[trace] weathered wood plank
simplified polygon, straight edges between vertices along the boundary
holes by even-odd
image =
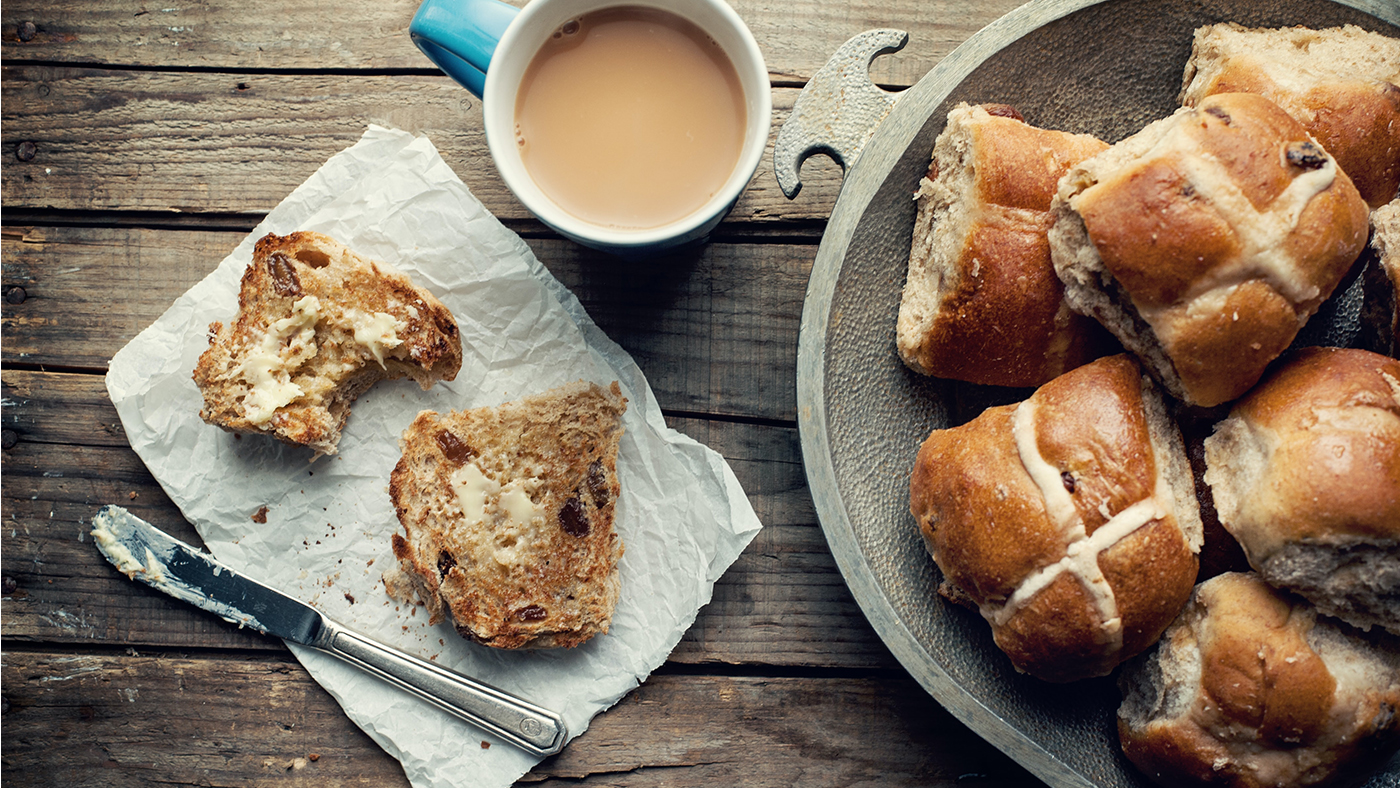
[[[4,362],[105,368],[112,355],[164,312],[175,299],[213,270],[243,236],[234,233],[64,228],[5,228],[0,236],[0,255],[3,259],[3,290],[8,297],[0,322]]]
[[[15,0],[3,6],[3,59],[92,64],[213,68],[330,69],[397,69],[434,67],[407,38],[408,26],[419,0],[399,0],[338,6],[332,15],[315,2],[187,5],[157,8],[140,0],[120,0],[95,5],[77,0]],[[885,0],[881,2],[834,2],[818,0],[788,0],[782,3],[736,0],[732,4],[754,33],[774,81],[805,81],[848,37],[872,28],[893,27],[909,31],[911,40],[906,52],[877,60],[871,76],[883,85],[910,85],[971,34],[1020,4],[1021,0],[996,0],[972,4],[933,0]],[[26,41],[18,33],[26,21],[35,27]]]
[[[281,659],[8,652],[2,657],[5,694],[3,778],[32,786],[147,786],[153,781],[220,786],[291,785],[405,785],[399,766],[345,718],[337,705],[292,661]],[[591,724],[589,731],[526,776],[523,783],[629,786],[800,785],[815,788],[861,784],[939,786],[1024,786],[1040,784],[1016,764],[963,727],[908,678],[896,673],[860,678],[770,678],[656,675]]]
[[[120,504],[179,538],[201,546],[202,542],[132,451],[30,441],[23,432],[17,444],[4,450],[4,521],[0,531],[0,566],[7,590],[0,604],[0,630],[6,640],[265,649],[283,649],[280,641],[237,628],[124,577],[111,568],[95,548],[88,533],[90,516],[104,503]],[[33,407],[34,397],[6,406],[6,429],[13,414]],[[6,371],[6,396],[8,401],[15,372]]]
[[[815,246],[779,244],[709,244],[703,250],[656,261],[628,263],[560,240],[531,239],[535,254],[578,296],[597,324],[636,358],[664,409],[796,421],[795,366],[797,335],[806,283],[816,251]],[[130,228],[6,227],[0,245],[4,291],[22,287],[24,295],[11,300],[0,315],[0,356],[4,362],[104,369],[112,356],[211,270],[240,242],[242,235],[224,232],[164,231]],[[230,292],[227,309],[231,316],[237,296]]]
[[[98,375],[20,371],[7,368],[0,377],[3,393],[3,407],[0,411],[0,423],[6,434],[6,448],[20,441],[36,443],[59,443],[124,448],[129,445],[119,417],[106,392],[104,379]]]
[[[287,785],[408,786],[400,766],[347,718],[336,703],[288,656],[270,659],[151,657],[8,651],[3,656],[4,697],[3,778],[17,786],[147,786],[155,784],[223,786]]]
[[[101,558],[87,535],[89,517],[101,504],[119,503],[182,539],[200,545],[200,540],[134,454],[123,448],[120,431],[82,433],[87,424],[115,425],[118,421],[99,376],[8,371],[4,371],[4,429],[15,432],[17,443],[5,451],[4,526],[0,539],[4,577],[16,588],[3,599],[3,636],[22,641],[281,650],[281,643],[232,626],[122,577]],[[679,418],[672,425],[719,451],[733,467],[765,527],[717,585],[712,599],[670,657],[675,662],[866,667],[887,667],[895,664],[851,597],[815,521],[794,429]]]
[[[266,213],[334,154],[354,143],[371,123],[428,135],[454,170],[488,209],[505,220],[531,217],[495,172],[486,146],[479,103],[444,75],[296,75],[138,71],[8,65],[0,70],[0,122],[6,166],[0,176],[5,207],[198,213],[203,212]],[[805,188],[795,201],[785,199],[771,171],[771,143],[778,130],[774,125],[767,154],[724,225],[726,233],[746,224],[827,218],[840,187],[840,170],[823,157],[811,159],[803,171]],[[775,88],[775,124],[787,116],[798,90]],[[22,143],[33,143],[32,158],[14,155]]]

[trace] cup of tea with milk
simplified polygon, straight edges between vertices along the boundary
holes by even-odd
[[[766,65],[751,32],[725,0],[532,0],[521,10],[497,0],[425,0],[410,25],[410,37],[437,66],[482,99],[485,133],[492,158],[508,187],[534,215],[557,232],[584,245],[626,256],[642,256],[706,237],[732,207],[754,173],[765,149],[771,121],[771,96]]]

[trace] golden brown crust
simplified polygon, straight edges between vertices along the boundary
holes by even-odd
[[[1208,95],[1242,92],[1266,96],[1292,115],[1324,148],[1333,154],[1371,208],[1376,208],[1394,199],[1400,186],[1400,86],[1400,42],[1353,26],[1320,30],[1303,28],[1249,29],[1231,22],[1199,28],[1194,35],[1192,56],[1187,66],[1181,97],[1182,104],[1192,107]]]
[[[499,649],[573,647],[607,631],[620,590],[617,564],[624,549],[612,523],[620,488],[615,465],[626,403],[616,382],[608,389],[582,381],[503,405],[441,415],[430,411],[421,412],[403,435],[404,453],[390,477],[390,495],[406,534],[392,538],[402,577],[386,578],[386,585],[404,585],[428,608],[431,623],[439,622],[445,610],[462,636]]]
[[[1349,180],[1291,117],[1262,96],[1237,93],[1208,96],[1195,108],[1184,108],[1071,170],[1062,181],[1054,208],[1057,220],[1049,235],[1056,272],[1066,284],[1066,297],[1076,309],[1096,315],[1179,398],[1193,405],[1212,406],[1235,399],[1253,385],[1343,278],[1366,245],[1368,208]]]
[[[1032,127],[1007,107],[963,105],[950,112],[948,127],[935,144],[931,173],[920,185],[915,235],[897,329],[898,350],[906,363],[921,373],[989,385],[1034,386],[1111,351],[1112,341],[1093,320],[1071,312],[1063,300],[1063,288],[1053,271],[1046,234],[1049,226],[1048,209],[1058,178],[1073,164],[1107,147],[1094,137]]]
[[[1381,761],[1400,744],[1400,721],[1394,712],[1400,703],[1400,654],[1318,618],[1313,610],[1274,590],[1252,573],[1226,573],[1201,584],[1155,650],[1127,665],[1119,681],[1126,699],[1119,711],[1118,728],[1125,755],[1148,776],[1163,786],[1211,785],[1238,788],[1283,788],[1325,784]]]
[[[1307,348],[1288,355],[1274,372],[1238,403],[1205,444],[1208,468],[1206,473],[1222,523],[1242,545],[1253,567],[1271,582],[1293,589],[1324,610],[1364,628],[1376,623],[1400,633],[1400,361],[1359,349]]]
[[[380,380],[411,377],[425,389],[438,380],[453,380],[462,362],[461,340],[452,314],[436,297],[387,264],[360,256],[330,237],[313,232],[295,232],[287,236],[268,235],[258,240],[240,285],[238,314],[232,323],[211,323],[208,349],[201,356],[192,376],[203,395],[202,419],[231,432],[269,434],[285,442],[313,448],[319,454],[333,454],[354,399]]]
[[[1117,355],[1092,362],[1046,384],[1022,404],[991,408],[966,425],[932,432],[921,447],[911,475],[911,509],[930,552],[947,580],[972,599],[992,625],[994,639],[1018,669],[1049,681],[1066,681],[1109,673],[1119,662],[1151,644],[1187,598],[1196,575],[1200,526],[1185,453],[1153,392],[1145,391],[1141,368],[1129,355]],[[1087,557],[1082,564],[1071,560],[1054,569],[1069,553]],[[1108,588],[1101,598],[1093,590]]]

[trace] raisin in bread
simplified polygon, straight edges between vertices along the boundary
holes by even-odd
[[[403,455],[391,475],[390,494],[405,534],[393,536],[393,549],[400,565],[384,579],[390,594],[406,602],[419,601],[427,607],[431,624],[441,621],[445,610],[462,636],[498,648],[574,647],[607,630],[620,592],[618,565],[624,547],[614,528],[614,511],[620,490],[615,463],[626,404],[615,381],[609,389],[581,381],[502,405],[446,414],[423,411],[403,434]]]
[[[1272,102],[1252,93],[1208,95],[1195,107],[1183,108],[1072,168],[1060,182],[1051,210],[1056,220],[1048,233],[1053,263],[1072,309],[1093,315],[1138,356],[1172,395],[1190,404],[1209,407],[1236,399],[1256,383],[1353,267],[1366,243],[1369,211],[1365,202],[1329,153],[1314,142],[1299,123]]]
[[[1304,27],[1253,29],[1229,22],[1204,26],[1195,31],[1191,56],[1185,69],[1180,99],[1185,106],[1195,106],[1208,95],[1235,92],[1256,93],[1273,101],[1301,123],[1310,135],[1335,158],[1373,210],[1395,198],[1400,184],[1400,40],[1351,25],[1317,30]]]
[[[241,279],[238,313],[231,324],[210,324],[210,345],[199,360],[192,376],[204,396],[201,418],[230,432],[266,433],[290,444],[309,446],[319,455],[334,454],[353,401],[379,380],[411,377],[426,389],[439,380],[452,380],[462,366],[461,340],[452,314],[438,299],[387,263],[366,259],[330,237],[313,232],[295,232],[287,236],[267,235],[256,243],[252,261]]]

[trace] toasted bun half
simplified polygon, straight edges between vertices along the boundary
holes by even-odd
[[[506,649],[572,647],[608,631],[621,588],[618,566],[624,547],[613,525],[620,488],[616,465],[626,401],[615,381],[609,388],[581,381],[500,405],[450,413],[421,412],[403,435],[403,455],[390,476],[390,495],[405,533],[392,538],[398,569],[384,578],[391,596],[426,605],[431,623],[440,622],[447,613],[460,635],[489,646]]]
[[[264,433],[290,444],[311,447],[319,455],[334,454],[354,400],[380,380],[409,377],[426,389],[439,380],[452,380],[462,366],[461,339],[453,315],[436,297],[389,264],[360,256],[333,238],[313,232],[296,232],[286,236],[266,235],[256,243],[252,260],[242,276],[235,321],[210,325],[209,348],[202,354],[192,375],[203,396],[202,419],[234,433]]]

